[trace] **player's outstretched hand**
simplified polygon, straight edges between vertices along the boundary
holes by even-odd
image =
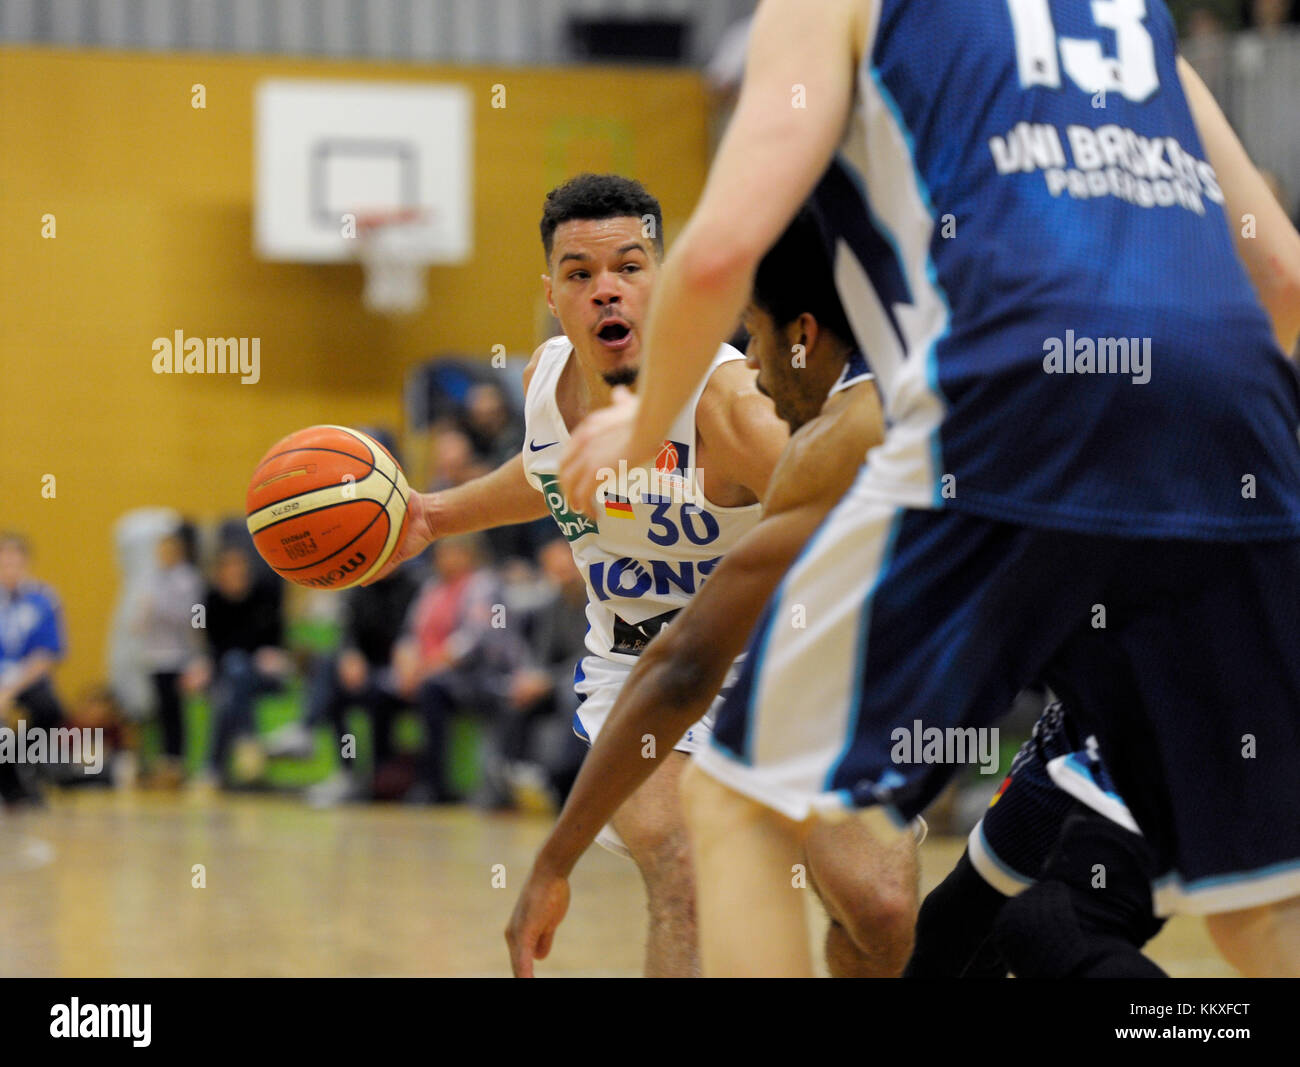
[[[381,570],[362,584],[369,585],[385,578],[395,571],[401,564],[418,555],[436,538],[431,528],[430,513],[425,504],[425,495],[412,490],[408,495],[407,503],[408,519],[405,535]]]
[[[625,460],[629,467],[641,463],[651,457],[631,455],[633,426],[638,408],[638,401],[627,387],[619,386],[613,390],[613,405],[589,414],[574,430],[564,449],[558,472],[562,490],[570,507],[577,509],[590,517],[595,517],[595,493],[601,481],[602,472],[617,472],[619,460]]]
[[[514,977],[533,978],[533,960],[545,958],[549,954],[557,928],[567,912],[570,895],[567,879],[557,874],[543,872],[534,867],[520,895],[506,932]]]

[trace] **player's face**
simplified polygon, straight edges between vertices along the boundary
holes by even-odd
[[[773,400],[778,415],[795,430],[818,414],[825,399],[825,392],[819,398],[809,388],[808,353],[799,351],[795,346],[799,336],[798,320],[784,328],[778,326],[771,315],[751,300],[742,314],[742,324],[750,336],[745,355],[747,365],[758,371],[757,388]]]
[[[574,220],[560,224],[554,233],[550,263],[552,274],[544,278],[548,303],[580,357],[612,384],[631,384],[640,365],[642,329],[658,265],[653,241],[643,235],[641,219],[632,216],[597,220]]]

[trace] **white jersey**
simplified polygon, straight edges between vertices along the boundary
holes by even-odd
[[[722,344],[703,381],[673,423],[651,466],[623,469],[624,476],[601,485],[595,522],[570,508],[559,488],[556,474],[563,445],[570,437],[556,399],[557,384],[573,349],[568,337],[558,336],[542,347],[525,403],[526,434],[522,454],[527,480],[545,496],[547,506],[569,544],[588,589],[586,645],[592,654],[614,662],[633,663],[650,639],[690,598],[728,550],[761,519],[761,504],[730,508],[713,505],[697,490],[696,406],[712,371],[721,363],[744,358],[735,348]]]

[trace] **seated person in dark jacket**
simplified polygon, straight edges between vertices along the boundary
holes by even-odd
[[[219,551],[205,602],[205,629],[209,655],[186,674],[187,689],[210,687],[213,726],[208,775],[227,784],[246,783],[260,775],[260,748],[256,745],[253,706],[258,696],[281,689],[293,666],[284,646],[284,631],[282,615],[283,583],[277,579],[256,577],[248,549],[230,544]],[[234,749],[236,758],[234,770],[228,777],[226,764]]]
[[[341,642],[337,653],[319,658],[314,666],[308,688],[303,721],[290,724],[267,738],[268,755],[310,757],[314,748],[313,728],[326,723],[333,728],[342,768],[329,779],[308,791],[307,800],[314,806],[327,806],[371,792],[369,786],[357,781],[353,765],[353,750],[345,745],[347,710],[360,706],[370,717],[373,741],[373,775],[393,757],[392,726],[395,715],[407,705],[397,693],[391,665],[393,649],[419,585],[413,571],[422,565],[414,562],[374,585],[355,587],[344,592]]]
[[[503,738],[503,751],[510,763],[509,774],[511,790],[518,806],[555,809],[565,799],[587,750],[574,732],[573,721],[578,702],[573,680],[576,663],[586,654],[588,588],[563,537],[553,537],[538,550],[538,561],[546,591],[545,599],[530,611],[527,628],[533,666],[517,671],[511,694],[516,711]]]

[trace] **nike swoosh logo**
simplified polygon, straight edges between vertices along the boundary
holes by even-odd
[[[530,450],[534,452],[546,449],[558,443],[558,441],[548,443],[542,445],[538,445],[530,441],[529,446]]]

